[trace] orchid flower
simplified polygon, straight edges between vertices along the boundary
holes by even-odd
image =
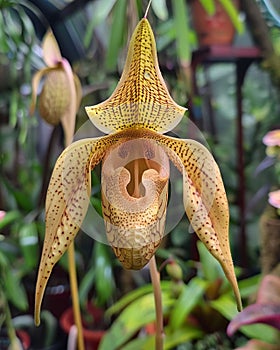
[[[275,129],[266,133],[266,134],[263,138],[263,143],[267,146],[266,151],[267,156],[272,157],[278,157],[279,159],[280,135],[280,131],[279,129]]]
[[[2,210],[0,210],[0,221],[3,220],[6,215],[6,212]]]
[[[32,82],[32,98],[30,110],[31,114],[34,112],[36,104],[38,88],[41,80],[45,75],[45,78],[39,100],[39,112],[41,117],[47,122],[52,125],[57,125],[61,122],[64,130],[65,138],[65,144],[68,145],[72,142],[72,138],[75,128],[76,113],[80,104],[82,92],[80,82],[77,76],[73,72],[71,66],[67,60],[62,57],[59,47],[52,31],[50,29],[44,37],[42,45],[44,60],[47,66],[38,71],[34,76]]]
[[[278,129],[270,131],[263,137],[263,143],[267,146],[271,147],[274,146],[280,146],[280,130]]]
[[[273,191],[269,192],[268,196],[269,196],[268,200],[269,204],[277,209],[280,209],[280,190],[275,190],[277,191]]]
[[[117,257],[125,268],[140,269],[149,262],[163,238],[168,195],[169,161],[173,162],[183,175],[183,200],[186,213],[194,230],[210,252],[221,264],[225,273],[233,288],[239,309],[241,309],[241,301],[231,255],[228,235],[229,215],[227,199],[219,169],[210,152],[202,145],[196,141],[189,139],[185,140],[162,135],[174,128],[181,121],[186,109],[176,104],[170,96],[159,69],[153,32],[147,19],[143,18],[137,26],[132,36],[122,76],[115,90],[109,99],[97,105],[85,107],[90,119],[95,126],[108,135],[76,141],[63,151],[56,163],[49,185],[46,201],[46,232],[36,287],[35,320],[39,324],[40,308],[44,291],[54,265],[61,257],[74,239],[82,223],[87,211],[91,189],[91,172],[98,163],[102,162],[101,186],[103,215],[108,240]]]

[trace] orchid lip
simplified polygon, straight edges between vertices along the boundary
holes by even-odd
[[[102,200],[103,212],[108,240],[114,249],[138,250],[148,246],[152,255],[164,235],[164,226],[166,215],[168,192],[169,168],[169,160],[162,147],[152,140],[140,139],[133,139],[119,145],[108,152],[103,162],[102,169]]]
[[[134,139],[122,143],[109,150],[103,160],[101,186],[103,190],[103,195],[109,203],[119,210],[123,210],[129,213],[135,213],[139,212],[143,213],[154,201],[158,191],[157,187],[162,183],[163,188],[168,181],[170,173],[169,160],[163,148],[157,144],[154,140],[140,139]]]

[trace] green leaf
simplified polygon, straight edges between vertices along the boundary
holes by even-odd
[[[5,255],[5,260],[6,258],[10,265],[11,264],[16,260],[19,254],[19,250],[17,242],[14,242],[16,241],[9,238],[5,238],[2,242],[1,240],[0,249],[0,253],[1,251],[4,257]],[[1,263],[0,261],[0,265],[1,267]]]
[[[115,70],[116,66],[117,66],[117,62],[122,41],[124,32],[125,14],[127,7],[127,0],[118,0],[114,8],[113,17],[110,35],[109,44],[106,57],[105,65],[107,70],[111,71]]]
[[[24,311],[27,309],[28,305],[27,296],[25,290],[21,284],[19,279],[15,272],[8,268],[5,272],[5,278],[4,282],[8,300],[16,307],[20,310]]]
[[[0,229],[2,229],[8,225],[13,223],[20,219],[21,217],[21,213],[19,211],[15,210],[14,211],[10,211],[6,213],[4,217],[0,222]]]
[[[89,292],[93,285],[95,276],[95,268],[92,268],[87,271],[79,285],[79,297],[80,303],[84,308],[86,305],[88,300],[88,296]]]
[[[124,309],[120,315],[115,321],[104,337],[99,347],[99,350],[108,350],[106,349],[115,350],[121,348],[132,336],[144,326],[155,321],[155,314],[154,295],[150,293],[136,300],[130,304]],[[163,305],[163,314],[165,314],[174,302],[165,291],[162,293]]]
[[[88,24],[88,26],[84,39],[84,43],[86,47],[89,47],[90,43],[92,39],[94,29],[101,23],[105,21],[117,0],[98,0],[93,3],[91,10],[92,16],[91,20]]]
[[[151,284],[147,284],[134,290],[129,293],[123,297],[113,305],[106,311],[106,316],[111,316],[118,313],[123,309],[129,304],[135,300],[149,293],[153,293],[153,287]],[[171,282],[169,281],[161,281],[161,291],[169,291],[171,287]]]
[[[172,5],[174,12],[174,24],[176,32],[176,42],[177,54],[179,59],[181,63],[188,64],[191,59],[191,51],[189,39],[190,26],[189,25],[188,10],[187,6],[186,1],[182,0],[173,0]]]
[[[225,9],[238,33],[243,33],[244,31],[244,25],[242,21],[240,20],[238,11],[236,9],[231,0],[219,0],[222,5]]]
[[[100,199],[95,197],[91,197],[90,200],[91,203],[94,208],[101,217],[102,217],[103,213],[102,210],[102,203]]]
[[[26,140],[28,132],[28,121],[29,121],[26,108],[21,108],[20,110],[21,118],[20,127],[19,138],[19,142],[22,146],[26,141]]]
[[[19,241],[22,253],[25,261],[25,265],[24,267],[29,271],[31,271],[37,267],[39,259],[38,244],[38,236],[37,227],[35,221],[30,223],[25,224],[20,228],[19,233]]]
[[[222,269],[218,261],[215,259],[213,257],[202,242],[198,240],[197,245],[197,247],[199,252],[199,256],[202,267],[203,277],[207,280],[211,282],[215,281],[217,279],[222,277],[224,280],[224,274]]]
[[[115,286],[113,274],[112,265],[108,252],[108,246],[95,241],[94,250],[94,261],[95,261],[94,265],[96,270],[95,277],[96,288],[97,296],[97,305],[104,305],[112,296],[115,289]]]
[[[215,2],[212,0],[200,0],[201,5],[202,5],[207,13],[208,14],[211,16],[214,15],[216,7],[215,6]]]
[[[20,191],[22,190],[12,189],[11,193],[14,197],[19,207],[28,212],[32,210],[34,207],[32,201],[31,195],[29,196],[25,195],[27,194],[23,192]]]
[[[176,31],[174,27],[174,22],[173,18],[170,18],[170,19],[163,22],[157,27],[157,51],[159,52],[166,48],[169,45],[176,40]]]
[[[242,298],[246,298],[252,295],[257,292],[258,287],[261,279],[261,275],[255,275],[257,276],[250,277],[239,281],[240,295],[241,293]]]
[[[9,263],[9,262],[5,254],[0,250],[0,272],[1,274],[1,269],[5,270],[7,267]]]
[[[153,335],[149,335],[151,336],[141,337],[137,338],[131,341],[127,344],[122,347],[122,350],[138,350],[155,349],[155,336]]]
[[[157,17],[163,21],[166,21],[168,17],[168,11],[166,3],[166,0],[158,0],[156,1],[152,1],[151,5],[154,12]]]
[[[13,128],[16,126],[17,122],[17,114],[19,102],[19,94],[17,89],[13,89],[10,95],[10,106],[9,108],[10,124]]]
[[[226,319],[230,320],[236,316],[238,312],[236,308],[236,304],[233,299],[231,295],[228,293],[223,295],[219,298],[210,302],[211,306],[223,315]]]
[[[174,349],[177,346],[188,341],[199,338],[203,336],[203,332],[196,328],[189,326],[185,325],[185,326],[170,333],[167,328],[165,329],[164,342],[164,350]],[[150,336],[140,337],[135,339],[131,341],[127,344],[122,347],[122,350],[136,350],[134,349],[140,350],[155,349],[155,335],[148,335]]]
[[[201,298],[207,286],[207,282],[206,282],[199,278],[195,277],[185,286],[173,308],[170,315],[170,328],[173,330],[180,328],[185,321],[187,316],[192,310],[201,300]]]
[[[166,334],[164,340],[164,350],[170,350],[183,343],[196,339],[203,337],[204,333],[204,332],[197,328],[187,325],[182,325],[180,328],[173,330],[170,334],[168,328],[166,330]]]
[[[8,37],[5,32],[4,27],[5,29],[4,15],[5,17],[4,10],[3,10],[1,11],[0,12],[0,52],[6,54],[9,52],[9,47],[7,43],[8,39]]]

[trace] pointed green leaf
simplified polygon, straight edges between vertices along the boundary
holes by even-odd
[[[189,34],[190,30],[188,14],[188,9],[186,1],[182,0],[172,0],[172,5],[174,12],[174,24],[176,31],[176,42],[177,54],[179,59],[181,63],[186,64],[190,63],[191,57],[191,47],[189,41]]]
[[[110,34],[109,45],[107,51],[105,63],[106,69],[113,72],[116,68],[119,55],[119,50],[120,50],[124,33],[125,14],[127,7],[127,0],[118,0],[115,5],[114,9],[113,14],[112,24]]]
[[[170,315],[170,319],[169,324],[171,329],[174,330],[180,328],[185,321],[187,316],[192,310],[201,300],[203,294],[207,286],[206,282],[199,278],[193,278],[183,289],[177,301],[174,306]]]
[[[166,21],[168,17],[168,10],[166,2],[166,0],[158,0],[156,1],[152,1],[151,5],[154,12],[159,19],[163,21]]]

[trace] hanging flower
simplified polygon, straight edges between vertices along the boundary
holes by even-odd
[[[280,129],[276,129],[276,130],[269,131],[263,138],[263,143],[267,146],[266,151],[268,161],[265,162],[269,164],[269,166],[273,165],[274,167],[275,175],[277,183],[275,187],[279,187],[278,181],[280,173],[280,165],[279,161],[280,153]],[[269,192],[268,197],[268,203],[273,207],[277,209],[277,213],[279,216],[280,212],[280,190],[277,190]]]
[[[36,288],[35,313],[35,321],[39,323],[40,308],[44,291],[53,267],[61,257],[74,239],[82,223],[88,208],[91,189],[91,172],[98,163],[102,162],[102,170],[101,181],[103,214],[108,240],[118,258],[125,268],[139,269],[149,262],[163,238],[168,195],[169,160],[182,172],[184,185],[183,200],[186,213],[194,230],[210,252],[221,264],[234,290],[239,309],[242,307],[231,256],[228,234],[229,214],[227,199],[219,169],[210,152],[198,142],[189,139],[183,140],[162,135],[178,125],[186,110],[174,102],[168,92],[158,66],[154,36],[146,17],[140,21],[133,34],[122,76],[111,97],[98,105],[85,107],[89,117],[95,126],[108,135],[97,138],[79,140],[64,150],[57,161],[50,181],[46,201],[46,233]]]
[[[266,154],[270,157],[274,157],[279,156],[280,146],[280,130],[278,129],[270,131],[263,137],[263,143],[267,146],[266,150]]]
[[[280,146],[280,130],[278,129],[270,131],[263,137],[263,143],[267,146]]]
[[[0,210],[0,221],[3,220],[6,215],[6,212],[2,210]]]
[[[276,190],[276,191],[269,192],[268,197],[269,195],[269,197],[268,201],[270,205],[278,209],[280,209],[280,190]]]
[[[72,137],[74,133],[76,114],[80,104],[82,94],[80,81],[76,74],[74,74],[68,61],[62,57],[59,47],[52,31],[50,29],[44,37],[42,45],[44,60],[47,66],[37,72],[34,76],[32,82],[32,98],[30,110],[31,114],[33,114],[36,106],[37,94],[40,82],[43,77],[45,78],[39,100],[39,106],[38,106],[40,115],[46,122],[52,125],[58,125],[61,121],[65,135],[65,144],[68,145],[72,142]]]

